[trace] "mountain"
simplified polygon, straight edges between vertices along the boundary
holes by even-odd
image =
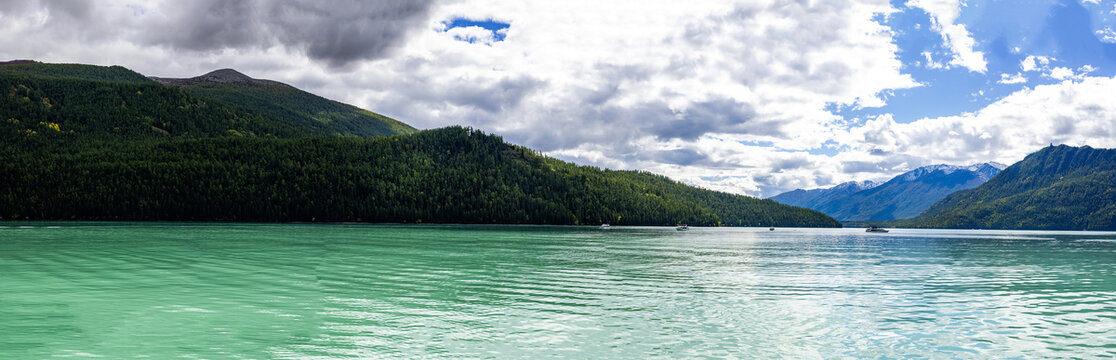
[[[902,223],[903,226],[950,228],[1074,230],[1116,230],[1116,150],[1060,145],[1045,148],[1029,155],[1023,160],[1005,169],[997,176],[977,188],[955,193],[935,204],[919,217]]]
[[[323,126],[299,126],[290,124],[232,105],[188,94],[179,89],[163,86],[140,74],[119,66],[107,67],[76,64],[46,64],[34,62],[11,62],[0,66],[0,133],[12,134],[45,134],[53,132],[73,134],[84,140],[106,137],[117,139],[137,139],[157,137],[267,136],[286,137],[329,134],[330,130]],[[25,141],[29,138],[14,137]]]
[[[798,189],[780,194],[770,198],[775,201],[789,205],[809,208],[813,208],[836,201],[838,201],[857,192],[872,188],[880,184],[869,180],[859,182],[855,181],[842,183],[830,188],[816,189],[806,190]]]
[[[800,198],[809,199],[801,205],[827,214],[843,221],[883,221],[908,218],[916,216],[939,200],[954,192],[975,187],[995,176],[1004,166],[995,162],[968,166],[934,165],[921,167],[899,175],[881,184],[868,184],[846,183],[833,188],[806,191],[798,190],[778,195],[771,199],[792,205]],[[811,199],[797,196],[808,195],[819,194]]]
[[[413,127],[382,115],[350,105],[326,99],[279,82],[267,80],[254,79],[232,69],[221,69],[197,77],[182,79],[151,77],[152,80],[164,85],[178,88],[192,95],[218,100],[263,114],[274,119],[281,119],[287,124],[298,126],[318,123],[326,125],[333,131],[333,135],[377,136],[411,133],[416,131]]]
[[[48,64],[33,62],[0,64],[0,88],[8,91],[0,105],[5,122],[0,124],[0,131],[27,133],[57,132],[74,133],[84,139],[105,137],[135,139],[155,137],[190,137],[239,136],[290,137],[335,134],[334,129],[316,122],[293,123],[219,101],[189,94],[179,89],[161,85],[140,74],[119,66],[106,67],[77,64]]]
[[[6,90],[7,96],[0,104],[1,118],[0,131],[33,132],[49,131],[74,132],[86,138],[107,136],[118,138],[243,136],[280,137],[392,134],[411,133],[414,129],[393,120],[370,115],[352,115],[362,110],[338,111],[339,115],[314,118],[295,114],[279,114],[203,95],[195,95],[182,88],[165,86],[140,74],[120,66],[107,67],[78,64],[49,64],[30,61],[0,62],[0,89]],[[290,98],[274,97],[274,102],[300,104],[315,96],[296,90],[287,90]],[[369,129],[378,128],[395,128],[394,132],[376,132]],[[326,103],[331,101],[317,98]]]
[[[310,104],[279,113],[260,100],[281,104],[303,104],[316,98],[282,84],[250,78],[234,71],[219,71],[195,79],[162,80],[167,86],[121,67],[20,62],[0,64],[0,112],[0,185],[0,219],[175,220],[202,221],[326,221],[563,224],[672,225],[679,222],[699,225],[840,227],[839,222],[819,212],[760,199],[700,189],[645,172],[605,170],[558,161],[476,130],[454,127],[387,136],[365,137],[340,131],[355,118],[338,117],[323,121],[301,117]],[[190,86],[216,87],[223,99]],[[258,87],[270,88],[254,100],[238,99],[260,91]],[[327,103],[333,109],[356,109]]]

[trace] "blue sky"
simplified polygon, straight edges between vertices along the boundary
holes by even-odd
[[[942,164],[964,165],[992,161],[1010,164],[1051,143],[1116,148],[1116,0],[1008,1],[919,0],[732,1],[622,0],[482,0],[344,1],[282,0],[232,1],[112,0],[82,3],[35,0],[0,2],[0,58],[124,66],[150,76],[187,77],[231,67],[251,76],[288,83],[314,93],[378,112],[420,128],[465,125],[502,136],[506,140],[576,164],[650,171],[701,187],[764,197],[799,188],[829,187],[847,181],[882,180],[923,165]]]
[[[1087,65],[1093,67],[1092,76],[1111,76],[1116,74],[1116,43],[1103,43],[1096,32],[1116,26],[1113,2],[1081,3],[1074,1],[1002,1],[970,1],[963,7],[958,22],[966,26],[976,41],[975,49],[982,52],[987,62],[987,72],[977,72],[963,67],[933,68],[927,64],[926,53],[938,62],[949,59],[950,51],[939,34],[932,30],[931,16],[921,8],[905,6],[905,1],[891,1],[900,12],[891,15],[881,21],[895,31],[904,70],[923,86],[911,89],[895,90],[887,99],[887,105],[879,108],[855,109],[846,107],[835,112],[847,118],[868,118],[891,112],[897,122],[904,123],[924,118],[945,116],[976,111],[1005,96],[1026,87],[1057,83],[1061,80],[1045,76],[1040,71],[1023,74],[1019,65],[1029,56],[1051,57],[1050,68],[1063,67],[1076,70]],[[1027,82],[1007,84],[1001,82],[1003,74],[1024,76]]]
[[[503,41],[506,37],[506,31],[511,25],[492,19],[484,19],[476,20],[464,18],[456,18],[443,22],[445,27],[444,31],[447,32],[453,29],[471,29],[483,33],[487,32],[491,38],[491,42],[496,42]],[[472,43],[476,43],[479,39],[476,37],[457,35],[455,39],[461,41]]]

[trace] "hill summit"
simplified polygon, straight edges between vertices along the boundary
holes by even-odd
[[[234,69],[227,68],[213,71],[203,75],[191,78],[171,78],[149,77],[153,80],[166,86],[182,86],[208,82],[220,84],[246,83],[260,85],[277,85],[282,83],[266,80],[260,80],[252,78]]]

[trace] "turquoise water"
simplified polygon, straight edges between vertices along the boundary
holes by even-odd
[[[56,357],[249,359],[460,358],[999,358],[1116,357],[1116,233],[893,230],[890,234],[866,234],[860,229],[691,229],[614,227],[610,231],[587,227],[107,223],[0,223],[0,359],[36,359]]]

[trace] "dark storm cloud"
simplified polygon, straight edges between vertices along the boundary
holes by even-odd
[[[262,48],[278,45],[303,51],[310,58],[324,61],[332,67],[343,67],[355,61],[381,58],[401,43],[406,34],[421,25],[431,10],[432,0],[326,1],[300,0],[268,0],[226,1],[208,0],[174,3],[161,10],[170,18],[163,31],[151,31],[142,39],[148,43],[198,51],[251,47]]]
[[[302,0],[255,0],[233,1],[206,0],[192,1],[170,1],[154,6],[128,5],[134,10],[131,18],[108,17],[96,1],[74,0],[39,0],[35,1],[0,1],[0,14],[13,17],[27,16],[35,12],[45,11],[47,16],[42,28],[59,38],[71,38],[83,41],[97,41],[114,38],[149,45],[201,52],[229,49],[265,49],[277,46],[304,53],[312,59],[322,61],[332,67],[344,67],[356,61],[382,58],[402,43],[407,34],[421,27],[431,11],[433,0],[384,0],[368,1],[348,0],[326,1]]]

